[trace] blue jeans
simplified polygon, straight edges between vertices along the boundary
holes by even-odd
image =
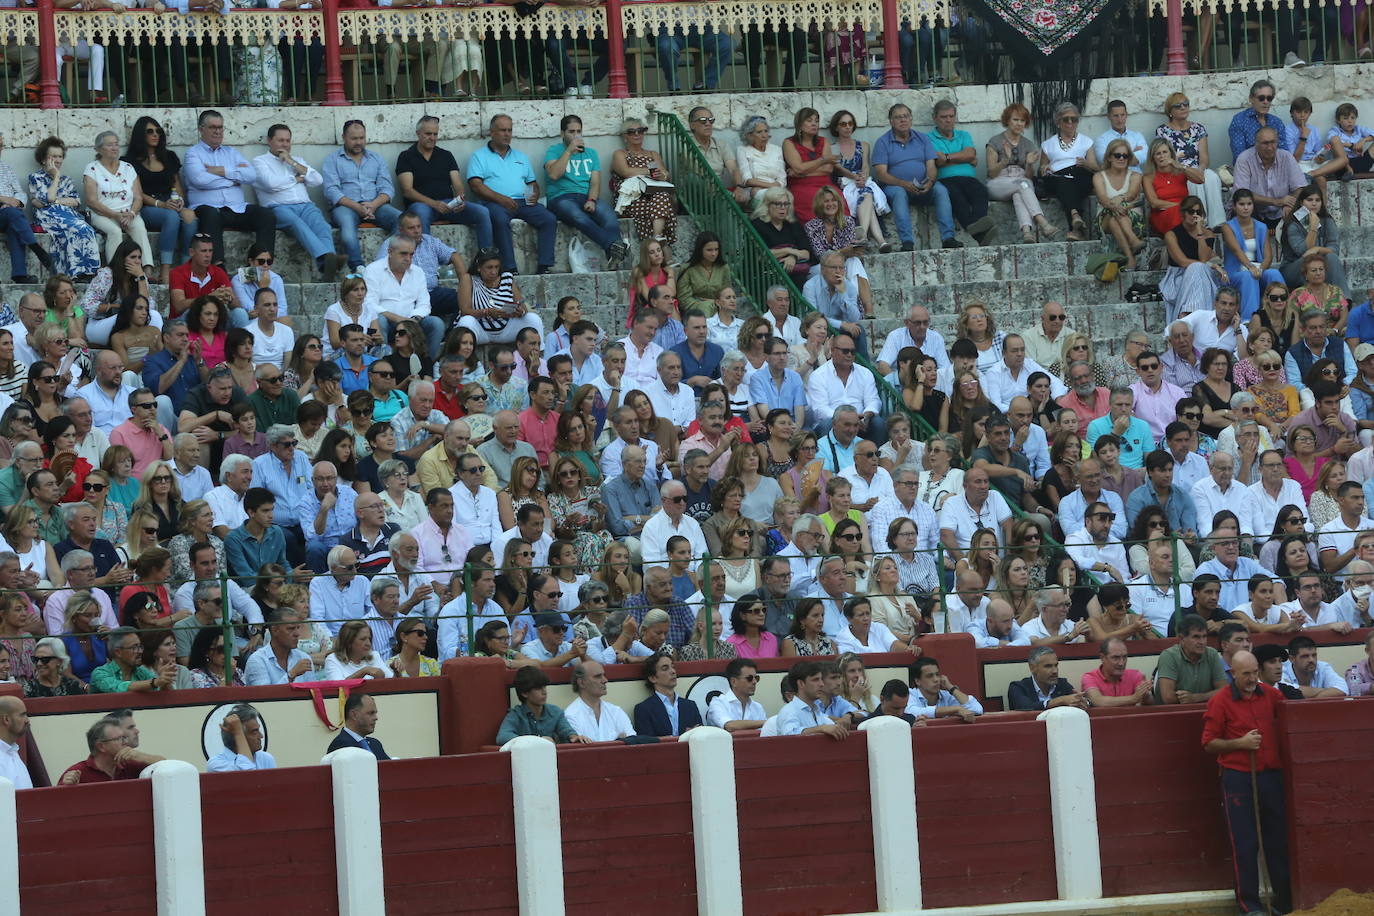
[[[612,246],[622,241],[616,212],[603,200],[597,199],[594,213],[589,213],[582,208],[589,198],[583,193],[568,193],[548,200],[548,208],[558,219],[580,231],[598,245],[609,255]]]
[[[909,205],[934,206],[937,223],[942,240],[952,239],[955,233],[951,203],[947,189],[937,180],[929,192],[919,195],[908,192],[904,187],[896,185],[881,186],[891,207],[899,238],[904,243],[915,242]]]
[[[358,226],[363,219],[357,212],[343,205],[333,207],[332,215],[335,225],[339,227],[341,241],[345,250],[349,267],[358,267],[363,263],[358,232]],[[389,233],[394,232],[401,212],[389,204],[384,204],[375,211],[374,221]]]
[[[25,217],[23,208],[6,206],[0,208],[0,224],[6,235],[10,252],[12,276],[28,276],[26,259],[28,246],[37,242],[29,222]]]
[[[289,230],[313,259],[335,252],[332,230],[322,213],[313,203],[306,202],[297,204],[277,205],[272,207],[278,228]]]
[[[1248,321],[1261,306],[1261,291],[1271,283],[1285,283],[1282,273],[1273,267],[1262,271],[1261,278],[1257,279],[1247,270],[1227,271],[1228,281],[1236,287],[1240,294],[1240,314],[1243,321]]]
[[[489,213],[496,245],[501,250],[503,270],[513,271],[517,269],[513,246],[513,239],[510,224],[513,219],[522,219],[537,231],[538,267],[552,267],[555,258],[556,218],[546,207],[520,200],[516,211],[511,213],[498,203],[485,201],[481,203]]]
[[[436,358],[445,332],[445,322],[439,318],[431,315],[418,320],[426,339],[427,350],[431,359]],[[394,323],[384,316],[379,314],[378,323],[384,341],[390,346]]]
[[[451,326],[458,313],[458,306],[457,291],[454,287],[437,286],[429,290],[431,314],[441,320],[446,327]]]
[[[442,217],[445,221],[469,226],[475,234],[478,248],[490,247],[493,243],[491,217],[485,207],[477,206],[471,201],[467,201],[464,207],[456,213],[451,213]],[[424,234],[428,234],[436,214],[431,206],[419,202],[412,202],[406,210],[420,217]]]
[[[679,87],[677,71],[681,51],[690,46],[700,50],[707,58],[703,73],[704,86],[708,89],[715,89],[726,66],[730,63],[733,52],[733,42],[729,33],[716,33],[713,28],[708,27],[702,32],[692,31],[689,35],[669,34],[665,28],[660,31],[656,39],[657,61],[670,91],[677,91]]]
[[[183,259],[189,247],[190,238],[195,234],[199,221],[183,222],[178,211],[162,208],[145,207],[139,212],[149,232],[157,231],[159,235],[159,245],[160,263],[164,265],[175,265]]]

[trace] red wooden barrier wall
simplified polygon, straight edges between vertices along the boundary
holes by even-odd
[[[325,767],[299,767],[257,772],[201,775],[203,851],[206,874],[207,913],[228,916],[251,912],[326,916],[337,912],[337,885],[331,774]]]
[[[696,887],[688,748],[684,743],[671,743],[638,747],[626,754],[624,747],[608,746],[574,749],[558,756],[565,895],[568,914],[603,914],[610,911],[690,916],[697,912]]]
[[[1229,843],[1224,826],[1215,758],[1201,749],[1202,709],[1195,707],[1147,712],[1095,711],[1092,716],[1093,751],[1104,895],[1111,896],[1225,888],[1233,882]]]
[[[36,789],[16,793],[20,857],[20,899],[23,913],[141,916],[156,912],[155,865],[151,819],[151,786],[145,779],[122,782]]]
[[[1000,722],[991,728],[946,721],[914,730],[918,820],[924,905],[929,908],[1057,898],[1045,730],[1043,723],[1025,720]]]
[[[1295,907],[1311,907],[1342,887],[1363,893],[1374,890],[1374,870],[1360,865],[1366,858],[1363,854],[1374,831],[1374,699],[1308,701],[1280,706],[1280,723],[1284,732],[1290,826],[1290,859],[1294,879]]]
[[[744,910],[752,914],[809,914],[869,912],[877,908],[873,861],[870,793],[868,783],[866,736],[853,732],[844,743],[818,736],[772,738],[736,742],[735,754]]]
[[[389,911],[403,914],[516,913],[518,908],[510,755],[493,754],[396,761],[379,766],[383,859]]]

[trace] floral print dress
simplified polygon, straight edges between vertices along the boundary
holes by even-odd
[[[606,549],[614,538],[608,530],[595,531],[579,529],[573,540],[578,566],[580,572],[589,572],[599,567]],[[573,501],[561,493],[549,494],[548,503],[555,529],[562,527],[573,510]],[[601,496],[599,487],[589,485],[583,487],[578,501],[599,501]]]
[[[55,272],[72,277],[84,277],[94,275],[100,268],[100,256],[95,229],[88,223],[78,209],[62,204],[39,205],[40,201],[47,201],[54,182],[46,172],[38,171],[29,175],[29,195],[34,204],[36,221],[52,239],[51,253]],[[59,175],[54,197],[79,199],[77,188],[69,176]]]

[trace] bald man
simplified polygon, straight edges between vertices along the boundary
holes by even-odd
[[[0,696],[0,776],[10,781],[16,789],[32,788],[33,784],[25,762],[21,758],[19,753],[21,741],[29,728],[29,718],[25,705],[22,700],[14,696]]]

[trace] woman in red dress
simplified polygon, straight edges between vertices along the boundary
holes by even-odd
[[[806,107],[799,110],[794,119],[795,134],[783,141],[783,154],[788,176],[787,187],[794,197],[794,205],[798,222],[803,225],[813,217],[812,202],[818,190],[827,185],[839,188],[832,174],[839,157],[830,151],[825,140],[820,134],[821,122],[819,112],[813,108]]]
[[[1182,166],[1177,160],[1174,150],[1167,140],[1157,139],[1151,143],[1143,168],[1145,174],[1144,189],[1150,208],[1149,219],[1152,229],[1161,236],[1182,223],[1180,204],[1189,193],[1188,182],[1201,183],[1203,176],[1199,169]]]

